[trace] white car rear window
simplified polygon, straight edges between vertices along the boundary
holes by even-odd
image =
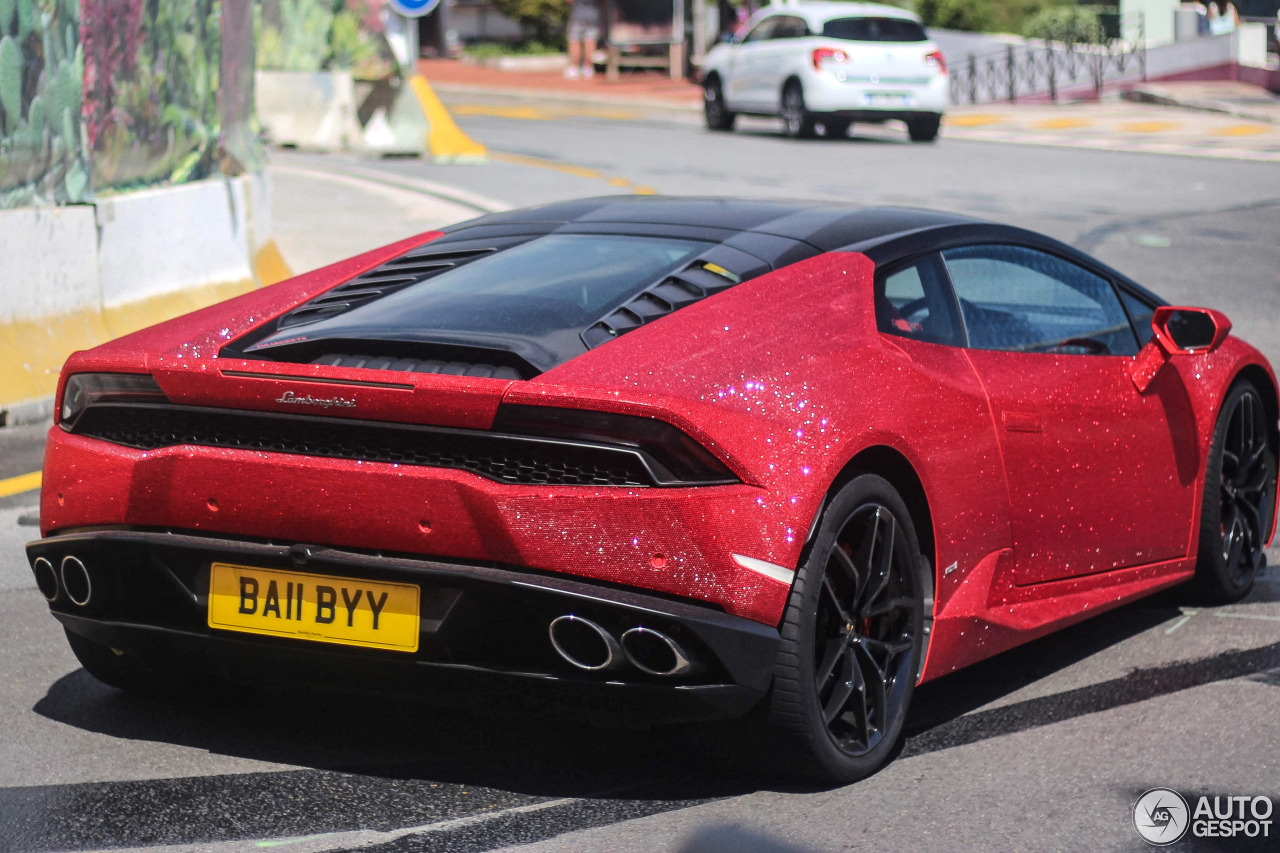
[[[830,20],[824,23],[822,33],[824,37],[855,41],[882,42],[919,42],[926,41],[928,37],[922,25],[909,19],[876,17],[844,17]]]

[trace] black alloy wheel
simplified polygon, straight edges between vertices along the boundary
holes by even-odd
[[[728,131],[733,129],[736,119],[736,115],[728,110],[725,104],[722,87],[718,77],[713,76],[705,84],[703,89],[704,99],[704,115],[706,127],[713,131]]]
[[[1210,601],[1224,603],[1240,599],[1249,592],[1264,561],[1264,547],[1274,515],[1277,486],[1277,454],[1274,417],[1270,417],[1255,385],[1246,381],[1235,384],[1222,404],[1207,458],[1196,579],[1199,592]]]
[[[843,487],[829,503],[805,562],[799,568],[781,628],[782,642],[776,671],[770,716],[780,736],[778,759],[784,768],[808,777],[846,783],[865,777],[885,763],[900,735],[918,674],[923,647],[925,608],[930,589],[912,520],[900,496],[887,481],[877,476],[864,474]]]
[[[797,81],[792,80],[785,87],[782,96],[782,115],[785,136],[796,139],[811,138],[815,135],[816,120],[805,105],[803,90]]]

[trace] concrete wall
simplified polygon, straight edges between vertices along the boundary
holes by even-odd
[[[47,417],[62,363],[70,353],[286,277],[289,273],[270,238],[269,188],[263,174],[214,179],[100,199],[90,204],[0,210],[0,379],[0,423],[13,424]]]
[[[1125,39],[1136,40],[1140,15],[1147,45],[1153,47],[1169,44],[1175,41],[1175,13],[1179,5],[1179,0],[1120,0],[1119,9],[1121,13]]]

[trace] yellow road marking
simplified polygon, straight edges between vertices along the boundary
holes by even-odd
[[[507,153],[495,152],[492,156],[492,160],[518,165],[550,170],[591,180],[601,180],[614,187],[624,188],[630,187],[635,195],[653,195],[658,193],[653,187],[635,184],[628,179],[618,176],[609,176],[597,169],[569,164],[537,157]]]
[[[0,481],[0,498],[14,495],[40,488],[42,480],[42,473],[39,471],[6,479]]]
[[[509,107],[474,105],[453,105],[452,110],[454,115],[495,117],[525,120],[544,121],[552,120],[554,116],[549,112],[528,107]]]
[[[1044,129],[1048,130],[1069,129],[1091,127],[1095,124],[1094,120],[1075,117],[1062,117],[1032,122],[1029,126],[1035,129]]]
[[[483,161],[487,155],[486,147],[474,140],[458,127],[443,104],[422,75],[415,74],[409,78],[409,84],[430,127],[426,142],[430,154],[438,161]]]
[[[968,114],[964,115],[949,115],[944,117],[943,124],[949,127],[979,127],[1007,123],[1011,120],[1008,115],[992,114]]]
[[[1260,125],[1232,125],[1213,129],[1212,134],[1219,136],[1237,137],[1266,134],[1271,128]]]
[[[1125,132],[1148,134],[1146,133],[1158,133],[1181,128],[1182,124],[1177,122],[1161,121],[1142,121],[1138,122],[1127,122],[1119,125],[1119,129]]]

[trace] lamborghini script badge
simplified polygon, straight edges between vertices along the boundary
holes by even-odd
[[[356,408],[356,400],[339,397],[319,398],[310,395],[298,396],[292,391],[286,391],[276,401],[277,403],[288,404],[317,406],[325,408]]]

